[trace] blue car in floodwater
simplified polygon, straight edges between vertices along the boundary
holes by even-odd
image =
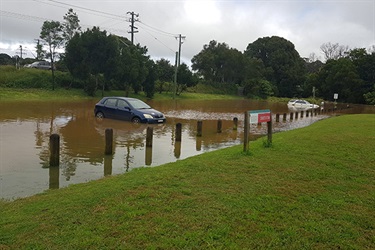
[[[135,98],[121,97],[104,97],[95,105],[94,114],[99,119],[107,118],[124,120],[133,122],[134,123],[165,123],[166,119],[163,113],[152,108],[144,102],[140,100]]]

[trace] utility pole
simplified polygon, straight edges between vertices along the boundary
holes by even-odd
[[[182,36],[180,33],[178,38],[179,40],[179,44],[178,59],[178,64],[177,64],[179,68],[180,64],[181,46],[183,43],[182,39],[185,39],[186,37],[187,36]]]
[[[174,82],[173,97],[173,99],[175,99],[177,88],[177,78],[178,66],[178,62],[179,54],[180,53],[176,52],[175,59],[175,67]]]
[[[20,52],[15,52],[20,55],[20,59],[22,59],[24,54],[25,56],[26,54],[27,53],[23,52],[23,48],[22,45],[19,46]]]
[[[18,68],[19,70],[20,66],[20,65],[22,58],[23,55],[27,53],[24,53],[23,51],[22,45],[19,46],[20,52],[17,52],[15,53],[21,55],[18,57],[17,55],[16,60],[16,68]]]
[[[139,20],[134,18],[135,17],[139,17],[139,14],[135,14],[134,12],[128,12],[126,13],[131,15],[131,20],[130,18],[131,25],[129,25],[131,29],[131,31],[127,33],[131,33],[131,41],[134,46],[134,33],[136,33],[139,31],[135,30],[139,28],[137,27],[136,26],[135,28],[134,23]]]

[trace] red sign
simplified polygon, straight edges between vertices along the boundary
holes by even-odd
[[[268,122],[271,121],[271,114],[269,113],[259,113],[258,116],[258,122],[260,123],[264,122]]]

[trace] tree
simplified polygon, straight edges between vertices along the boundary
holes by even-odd
[[[128,96],[131,89],[136,93],[142,90],[144,84],[149,73],[151,67],[149,63],[150,59],[147,55],[147,47],[142,47],[138,44],[134,46],[128,39],[121,37],[117,37],[118,43],[118,48],[119,52],[117,57],[113,57],[111,60],[112,67],[110,72],[106,74],[107,79],[112,79],[119,89],[125,89],[125,95]]]
[[[45,56],[50,59],[50,60],[52,67],[52,88],[54,91],[55,79],[55,63],[57,56],[58,58],[58,53],[56,50],[60,48],[63,43],[62,27],[59,21],[45,21],[43,24],[42,29],[40,35],[40,37],[44,43],[48,48],[48,51]]]
[[[0,53],[0,65],[11,65],[12,63],[12,58],[8,55],[4,53]]]
[[[295,49],[294,45],[289,41],[280,37],[274,36],[272,37],[266,37],[257,39],[256,41],[248,45],[244,53],[247,57],[261,60],[264,65],[265,78],[274,85],[275,95],[283,97],[292,97],[298,93],[298,88],[304,81],[305,71],[304,62]]]
[[[43,45],[41,44],[39,39],[38,38],[36,46],[35,49],[36,47],[36,51],[37,57],[36,55],[36,60],[41,60],[45,57],[45,53],[46,53],[44,49],[43,51]]]
[[[182,63],[178,68],[177,79],[177,83],[176,94],[179,95],[188,87],[192,87],[196,85],[197,84],[197,80],[193,75],[193,74],[185,63]]]
[[[207,81],[225,83],[233,83],[242,84],[244,69],[243,56],[241,52],[235,49],[231,48],[225,43],[218,43],[213,39],[208,45],[204,45],[203,50],[196,55],[192,59],[192,69],[196,71],[198,75],[202,77]]]
[[[172,82],[174,78],[174,74],[175,70],[174,68],[168,60],[162,58],[162,59],[156,61],[157,75],[158,80],[158,84],[157,89],[158,87],[158,92],[161,93],[163,92],[165,83],[170,82]]]
[[[75,34],[81,31],[81,28],[79,24],[80,21],[76,13],[70,8],[63,18],[64,20],[63,25],[62,23],[63,31],[63,36],[65,40],[65,43],[69,42],[70,38],[71,40]]]
[[[334,93],[339,93],[340,100],[344,102],[355,103],[364,103],[364,93],[362,89],[363,83],[358,74],[355,66],[351,60],[347,58],[341,58],[337,60],[328,60],[325,65],[319,73],[318,80],[318,89],[320,94],[324,99],[331,100]]]
[[[143,84],[145,94],[146,93],[147,98],[151,98],[154,96],[155,90],[155,82],[157,78],[157,66],[152,60],[148,60],[146,64],[147,64],[148,72],[147,76]]]
[[[85,81],[84,90],[85,88],[86,93],[92,96],[94,95],[99,85],[99,78],[101,74],[107,74],[115,67],[114,63],[118,55],[118,43],[116,37],[109,35],[107,37],[106,31],[102,31],[97,27],[93,27],[91,30],[87,29],[87,31],[80,34],[76,33],[66,46],[65,62],[68,69],[73,76]],[[90,80],[93,75],[94,81]]]
[[[349,47],[347,46],[339,45],[338,43],[332,44],[329,42],[321,45],[320,49],[321,49],[324,55],[326,61],[331,59],[336,60],[344,57],[348,54],[349,50]]]
[[[375,85],[374,83],[372,90],[367,93],[364,94],[364,98],[367,104],[371,105],[375,105]]]
[[[254,78],[252,79],[248,79],[244,87],[244,91],[243,94],[251,98],[262,98],[264,99],[268,97],[273,95],[273,88],[272,84],[268,81],[263,79],[258,79]]]

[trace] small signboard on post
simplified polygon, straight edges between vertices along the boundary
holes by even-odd
[[[272,120],[271,111],[268,109],[264,110],[260,110],[246,111],[245,114],[244,135],[244,152],[248,151],[249,146],[249,138],[250,124],[256,124],[264,122],[267,122],[268,132],[268,143],[272,143]]]
[[[265,122],[269,122],[271,119],[271,113],[269,109],[265,109],[267,110],[259,110],[249,111],[250,120],[250,124],[255,124]]]

